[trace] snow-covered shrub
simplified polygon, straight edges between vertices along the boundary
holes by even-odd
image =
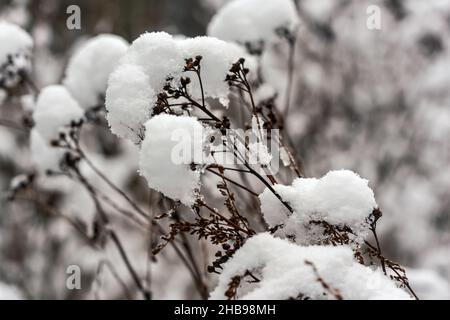
[[[110,34],[102,34],[90,39],[79,48],[76,51],[69,61],[63,82],[64,85],[84,110],[103,106],[105,91],[106,92],[108,78],[119,60],[125,53],[128,48],[128,43],[122,38],[118,36]]]
[[[33,41],[30,35],[24,30],[18,26],[4,21],[0,21],[0,43],[2,44],[0,47],[0,89],[12,89],[25,79],[31,71],[31,57],[33,45]]]

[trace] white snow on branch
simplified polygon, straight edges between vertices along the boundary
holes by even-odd
[[[281,197],[292,206],[294,213],[290,213],[274,195],[267,189],[260,195],[261,207],[266,222],[272,227],[279,225],[285,225],[281,230],[282,234],[295,236],[296,242],[304,244],[313,244],[322,241],[323,231],[319,225],[310,224],[315,221],[323,221],[342,228],[349,227],[357,238],[353,239],[356,243],[367,235],[369,226],[366,220],[377,206],[373,192],[368,185],[368,181],[359,177],[356,173],[348,170],[331,171],[321,178],[297,178],[291,186],[275,185],[274,188]]]
[[[145,124],[146,134],[141,148],[139,164],[140,172],[147,180],[149,187],[161,192],[168,197],[179,201],[188,206],[192,206],[198,196],[198,192],[200,187],[200,172],[199,168],[192,168],[191,163],[201,165],[203,162],[203,127],[199,121],[193,117],[186,117],[162,114],[154,117]]]
[[[119,137],[131,140],[133,143],[138,144],[143,137],[143,125],[150,117],[154,102],[156,101],[156,94],[150,84],[150,77],[145,72],[143,68],[136,65],[125,64],[118,67],[111,75],[106,95],[106,107],[108,111],[107,117],[111,131]]]
[[[241,280],[237,293],[237,299],[259,300],[272,299],[277,300],[301,297],[313,299],[335,299],[336,295],[325,289],[323,285],[318,281],[318,276],[329,286],[344,299],[363,300],[388,299],[412,299],[405,291],[399,288],[379,270],[373,270],[356,262],[353,256],[353,252],[348,246],[318,246],[302,247],[285,240],[274,237],[266,233],[262,233],[250,238],[223,267],[217,286],[210,296],[211,299],[223,299],[233,277],[246,275],[247,270],[260,281],[255,283],[249,283],[250,277]],[[313,266],[306,263],[308,260]],[[313,271],[315,266],[317,272]]]
[[[198,56],[202,56],[201,65],[201,75],[203,88],[205,97],[218,98],[223,106],[228,106],[229,102],[228,98],[229,88],[228,84],[225,82],[225,78],[232,64],[242,57],[246,57],[246,67],[254,71],[256,70],[256,64],[253,59],[250,59],[242,48],[236,44],[223,41],[216,38],[206,36],[202,37],[191,38],[181,42],[184,52],[184,58],[192,58]],[[192,80],[191,93],[195,99],[200,100],[201,94],[200,85],[194,74],[187,74]]]
[[[188,77],[192,80],[188,87],[192,97],[201,103],[202,97],[200,87],[200,82],[194,72],[183,72],[187,59],[202,55],[201,70],[201,75],[205,98],[219,99],[223,105],[227,106],[229,89],[224,79],[232,65],[240,58],[246,56],[245,50],[235,44],[222,41],[214,38],[202,37],[183,39],[176,39],[164,32],[144,33],[134,41],[114,72],[110,77],[106,97],[107,118],[112,131],[120,137],[129,139],[138,144],[141,139],[142,125],[150,118],[153,106],[157,99],[157,94],[163,91],[164,85],[168,83],[178,87],[182,76]],[[249,68],[256,65],[248,58]]]
[[[278,37],[276,31],[282,28],[292,32],[299,23],[299,18],[293,0],[234,0],[229,2],[219,10],[217,14],[212,19],[208,27],[208,35],[213,36],[228,41],[234,41],[243,44],[248,44],[269,43]]]
[[[83,109],[86,109],[103,105],[104,96],[106,91],[108,78],[119,60],[125,53],[129,46],[126,40],[118,36],[110,34],[101,34],[89,40],[80,47],[71,58],[68,64],[63,82],[72,95],[80,104]]]
[[[73,121],[77,122],[84,117],[84,113],[75,99],[70,94],[64,86],[56,85],[46,87],[42,90],[38,98],[33,117],[36,129],[46,141],[50,141],[58,138],[61,131],[66,127],[70,126]]]

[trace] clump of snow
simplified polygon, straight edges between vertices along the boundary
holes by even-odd
[[[101,105],[103,105],[103,101],[107,86],[107,82],[110,74],[112,72],[120,58],[124,55],[128,48],[128,44],[126,40],[118,36],[110,34],[101,34],[89,40],[80,47],[71,58],[68,64],[63,82],[72,95],[79,103],[83,109],[87,109]]]
[[[84,113],[77,102],[70,94],[64,86],[56,85],[52,85],[43,89],[38,97],[33,117],[36,129],[46,141],[50,141],[58,138],[59,134],[65,127],[70,126],[73,121],[78,122],[83,118]]]
[[[118,136],[122,138],[128,139],[137,144],[143,139],[143,125],[150,117],[154,102],[156,101],[156,95],[150,84],[150,77],[146,74],[142,68],[136,65],[125,64],[120,66],[111,74],[106,95],[106,107],[108,111],[107,117],[111,131]]]
[[[139,163],[140,172],[147,180],[149,187],[161,192],[168,197],[179,201],[188,206],[192,206],[197,198],[200,185],[200,170],[191,166],[192,163],[202,165],[205,158],[203,154],[203,127],[199,121],[195,118],[162,114],[154,117],[145,124],[146,134],[141,147]]]
[[[385,299],[389,300],[398,299],[412,299],[404,290],[400,289],[379,270],[373,270],[356,262],[352,250],[346,246],[316,246],[302,247],[285,240],[274,237],[266,233],[262,233],[250,238],[223,267],[217,286],[210,296],[211,299],[223,299],[233,276],[243,276],[248,270],[261,281],[250,284],[246,280],[242,280],[237,291],[237,299],[260,300],[271,299],[278,300],[300,297],[314,299],[336,299],[335,295],[326,290],[317,278],[318,274],[332,289],[339,292],[343,299],[366,300]],[[311,262],[317,270],[317,275],[312,266],[305,261]]]
[[[240,58],[245,56],[245,50],[235,44],[222,41],[214,38],[202,37],[183,39],[176,39],[164,32],[145,33],[134,41],[114,72],[110,77],[106,94],[106,106],[108,113],[107,118],[112,132],[121,137],[129,139],[138,144],[142,139],[142,126],[150,118],[152,109],[157,99],[157,94],[163,91],[165,84],[169,83],[178,88],[182,76],[192,78],[188,88],[190,95],[199,102],[202,97],[200,87],[200,83],[194,72],[183,72],[187,59],[202,56],[201,67],[201,75],[205,98],[211,98],[218,99],[223,105],[227,106],[229,89],[224,79],[232,65]],[[255,65],[252,59],[248,58],[248,64],[250,68]]]
[[[184,58],[192,58],[198,56],[202,56],[201,65],[201,73],[202,81],[205,97],[218,98],[223,106],[228,106],[229,101],[228,96],[229,86],[224,80],[230,69],[233,63],[237,62],[239,58],[248,56],[243,48],[233,43],[229,43],[212,37],[197,37],[188,39],[180,43],[184,51]],[[201,99],[201,93],[199,81],[192,75],[188,75],[192,78],[191,93],[195,99]],[[247,66],[250,70],[255,70],[256,66],[253,59],[248,58],[246,62]]]
[[[33,46],[33,41],[30,35],[24,30],[18,26],[1,20],[0,25],[0,87],[13,88],[22,80],[23,73],[28,74],[31,70],[31,53]]]
[[[16,287],[0,282],[0,300],[20,300],[24,299],[24,297],[23,293],[19,291]]]
[[[312,178],[297,178],[291,186],[275,185],[274,188],[281,197],[292,206],[294,213],[290,213],[274,195],[267,189],[260,195],[261,207],[266,222],[272,227],[279,225],[285,225],[280,231],[282,235],[293,235],[298,243],[307,244],[317,243],[323,240],[323,231],[321,226],[313,223],[317,221],[324,221],[331,225],[342,228],[349,227],[356,238],[351,240],[357,242],[367,235],[369,226],[366,220],[377,206],[373,192],[368,185],[368,181],[359,177],[356,173],[346,170],[331,171],[320,179]]]
[[[164,32],[154,32],[150,33],[145,33],[135,40],[130,47],[123,60],[123,64],[128,64],[140,66],[149,77],[149,85],[156,91],[160,91],[167,81],[168,77],[179,78],[185,64],[183,53],[179,45],[184,40],[175,40],[171,35]]]
[[[299,23],[299,19],[295,5],[292,0],[232,0],[222,7],[212,19],[208,27],[208,35],[213,36],[228,41],[234,41],[243,44],[257,45],[259,43],[269,43],[278,37],[277,30],[286,29],[292,32]]]
[[[312,18],[323,23],[329,20],[339,3],[332,0],[323,0],[319,1],[315,0],[305,0],[300,3],[303,10]]]

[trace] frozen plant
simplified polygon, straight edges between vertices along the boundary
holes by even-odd
[[[305,71],[294,64],[307,62],[307,54],[294,59],[295,49],[316,51],[333,38],[331,15],[323,14],[308,1],[270,1],[234,0],[224,4],[209,26],[208,37],[184,38],[161,32],[144,33],[129,46],[123,39],[110,35],[101,35],[87,42],[71,57],[61,85],[45,86],[35,99],[20,99],[24,111],[32,112],[33,128],[19,126],[21,142],[29,147],[20,158],[31,158],[32,162],[15,165],[13,175],[24,172],[11,181],[8,199],[23,206],[28,205],[27,215],[8,215],[19,226],[30,217],[44,218],[46,225],[36,239],[30,237],[30,263],[38,262],[34,273],[47,269],[42,252],[53,254],[66,262],[73,251],[82,266],[90,289],[75,297],[146,299],[162,297],[179,297],[225,299],[408,299],[417,297],[403,267],[386,257],[393,254],[384,245],[376,230],[384,207],[372,176],[338,168],[355,166],[341,164],[348,154],[325,159],[306,146],[329,129],[332,142],[334,130],[340,130],[352,136],[354,132],[334,118],[323,124],[306,118],[315,112],[324,117],[333,112],[347,113],[347,108],[334,108],[333,103],[351,104],[345,98],[332,95],[334,89],[321,82],[322,64],[341,64],[347,69],[346,60],[321,59],[315,66],[305,63]],[[328,109],[307,108],[293,97],[297,81],[306,101],[323,93]],[[307,170],[300,156],[327,163],[321,170]],[[104,100],[106,116],[99,112],[93,122],[89,110],[101,109]],[[306,41],[297,30],[301,18],[305,23]],[[41,296],[37,285],[26,292],[30,297]],[[240,130],[250,130],[254,141],[236,133]],[[297,138],[299,133],[308,132],[310,140]],[[52,295],[68,297],[56,288]],[[329,72],[330,83],[339,77]],[[320,41],[313,37],[316,32],[321,34]],[[317,86],[324,91],[310,93]],[[279,168],[271,165],[281,159]],[[384,216],[390,217],[392,213],[386,210]],[[306,10],[297,11],[296,4]]]

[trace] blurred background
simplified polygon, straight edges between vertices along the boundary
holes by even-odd
[[[307,175],[318,177],[333,169],[351,169],[369,180],[384,215],[379,224],[381,244],[386,256],[406,266],[413,287],[425,298],[450,299],[450,1],[391,0],[367,1],[297,0],[301,23],[295,50],[292,106],[287,121],[297,156],[301,158]],[[146,31],[165,31],[186,36],[205,35],[210,18],[228,0],[97,0],[93,1],[57,0],[0,0],[0,18],[20,25],[31,34],[35,42],[33,79],[39,88],[61,81],[68,60],[75,49],[88,38],[101,33],[116,33],[130,42]],[[2,197],[0,211],[0,295],[38,299],[93,298],[91,284],[98,276],[98,257],[79,240],[73,241],[69,235],[75,233],[49,217],[35,214],[42,209],[32,205],[11,204]],[[145,185],[136,173],[132,147],[100,133],[102,143],[118,146],[121,152],[99,147],[98,161],[117,173],[117,180],[137,198],[158,203],[162,201],[158,195],[144,193]],[[198,298],[187,273],[175,255],[168,252],[152,268],[156,298]],[[24,148],[25,134],[0,126],[0,188],[7,191],[11,177],[23,172],[29,162]],[[285,95],[288,50],[286,46],[278,45],[268,49],[261,59],[266,82],[279,92],[279,100]],[[81,266],[89,276],[83,278],[83,290],[69,291],[65,289],[66,266],[73,263]],[[133,255],[136,250],[136,263],[146,268],[145,259],[139,256],[146,244],[124,226],[122,232]],[[82,30],[66,30],[66,8],[73,3],[81,7]],[[368,30],[366,26],[366,7],[376,3],[381,9],[382,30]],[[119,286],[105,280],[103,286],[113,286],[101,298],[124,298]],[[55,203],[72,203],[77,209],[86,210],[83,197],[75,198],[73,194],[63,201],[55,196]],[[1,119],[14,114],[12,101],[10,106],[1,106]],[[78,193],[68,185],[69,193]]]

